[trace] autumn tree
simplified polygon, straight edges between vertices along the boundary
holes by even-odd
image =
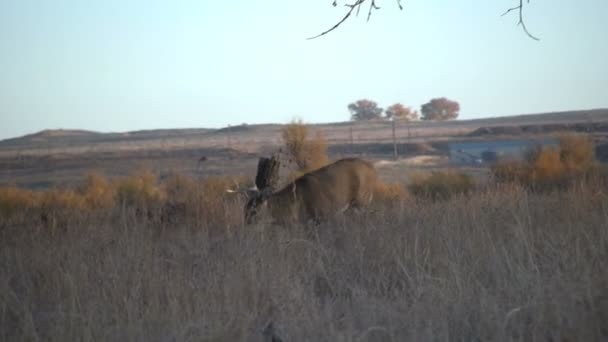
[[[380,119],[383,109],[379,107],[377,103],[373,101],[365,99],[362,99],[348,105],[348,109],[351,114],[351,120],[356,121]]]
[[[421,108],[422,120],[438,120],[438,121],[455,119],[459,116],[460,106],[458,102],[450,100],[444,97],[441,98],[435,98],[427,103],[422,105]]]
[[[400,103],[396,103],[386,109],[385,114],[388,119],[392,119],[393,118],[397,120],[409,121],[413,121],[418,119],[418,112],[414,110],[413,111],[411,107],[407,107]]]

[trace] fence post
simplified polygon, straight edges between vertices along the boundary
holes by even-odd
[[[393,149],[394,158],[396,161],[398,156],[397,152],[396,133],[396,121],[394,117],[391,119],[392,123],[392,131]]]
[[[353,155],[354,153],[354,147],[353,134],[353,130],[354,120],[349,127],[349,136],[350,154]]]

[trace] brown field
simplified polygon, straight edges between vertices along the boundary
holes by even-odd
[[[72,185],[82,180],[88,172],[95,171],[112,178],[126,175],[137,169],[150,169],[162,178],[173,172],[204,178],[211,175],[242,175],[253,177],[258,157],[265,156],[277,151],[281,144],[281,130],[284,125],[243,125],[215,130],[199,129],[184,129],[143,131],[123,133],[100,133],[72,130],[59,130],[45,131],[19,138],[0,141],[0,184],[16,184],[30,188],[47,188],[53,186]],[[313,130],[323,132],[328,144],[328,155],[333,159],[349,156],[358,156],[381,163],[379,168],[383,178],[391,180],[406,180],[410,174],[431,169],[446,169],[447,165],[447,143],[451,141],[476,140],[533,136],[538,137],[561,131],[587,131],[593,134],[598,144],[606,144],[608,133],[608,109],[592,110],[446,122],[415,122],[409,125],[401,123],[397,126],[398,152],[401,159],[398,164],[385,162],[394,158],[390,122],[374,122],[319,124],[311,126]],[[476,167],[465,170],[472,174],[482,176],[487,172]],[[420,163],[420,156],[426,156],[427,162]],[[208,157],[205,162],[198,162],[202,156]],[[486,128],[494,130],[487,133]]]
[[[45,220],[32,211],[2,222],[0,249],[0,339],[59,341],[87,340],[186,341],[264,341],[263,329],[271,321],[283,341],[434,341],[438,340],[493,341],[604,341],[608,335],[608,197],[598,187],[585,185],[562,192],[535,195],[516,187],[489,190],[466,197],[454,197],[447,202],[409,201],[382,207],[376,212],[357,217],[342,217],[315,228],[312,236],[304,227],[242,226],[241,204],[231,198],[217,199],[220,207],[200,217],[194,213],[171,223],[158,216],[145,217],[129,207],[97,212],[67,211]]]
[[[74,131],[49,131],[26,137],[0,142],[1,184],[18,184],[23,188],[0,186],[0,340],[39,341],[109,340],[118,341],[292,341],[608,341],[608,189],[608,171],[594,160],[592,146],[576,142],[568,153],[552,151],[540,155],[529,165],[505,165],[493,170],[479,167],[455,168],[447,163],[447,141],[495,138],[497,134],[550,134],[567,130],[586,131],[596,147],[604,144],[608,110],[444,123],[419,123],[398,129],[400,159],[392,161],[391,124],[380,122],[354,125],[352,145],[350,124],[314,125],[325,133],[330,158],[355,155],[374,161],[385,184],[380,187],[371,210],[340,215],[316,226],[243,225],[243,197],[225,193],[225,188],[252,181],[258,156],[268,156],[281,144],[280,125],[241,126],[226,130],[173,130],[111,134]],[[515,181],[492,182],[491,171]],[[543,187],[527,186],[540,180]]]

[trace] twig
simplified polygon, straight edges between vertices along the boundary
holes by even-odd
[[[349,9],[342,19],[330,28],[315,36],[307,38],[309,40],[323,36],[335,30],[350,17],[355,8],[357,17],[362,6],[367,0],[357,0],[351,4],[345,4]],[[530,32],[527,28],[523,18],[524,0],[519,0],[519,5],[506,10],[501,16],[504,16],[514,11],[518,11],[518,15],[519,19],[517,25],[521,25],[522,28],[526,35],[538,42],[540,39],[532,34]],[[377,10],[381,8],[376,4],[376,0],[370,0],[370,4],[367,17],[367,21],[370,20],[373,10]],[[403,10],[402,0],[396,0],[398,6],[400,10]],[[332,4],[334,7],[337,6],[337,0],[334,0]],[[529,4],[530,0],[525,1]]]
[[[541,40],[540,39],[530,33],[527,28],[524,21],[523,16],[523,6],[524,8],[523,0],[519,0],[519,5],[508,9],[500,16],[504,16],[514,11],[518,11],[519,20],[517,25],[521,25],[525,33],[531,38],[537,41]],[[527,0],[528,5],[530,0]]]
[[[348,4],[344,5],[351,8],[349,10],[346,14],[341,20],[329,29],[325,31],[318,35],[308,38],[307,39],[309,40],[317,38],[323,36],[339,27],[340,25],[348,19],[354,10],[355,8],[359,8],[362,3],[366,1],[367,0],[357,0],[354,4],[350,5]]]
[[[368,13],[367,19],[368,23],[372,13],[372,10],[375,9],[377,10],[381,8],[379,7],[375,4],[375,0],[371,0],[371,2]]]
[[[346,13],[344,17],[329,29],[315,36],[307,38],[309,40],[317,38],[325,35],[331,32],[337,28],[349,18],[355,9],[357,10],[355,14],[357,17],[360,11],[361,7],[367,0],[357,0],[351,4],[345,4],[345,6],[349,8],[348,12]],[[367,20],[368,22],[373,11],[381,8],[376,4],[376,0],[371,0],[370,6],[368,11]],[[402,11],[403,7],[401,3],[401,0],[396,0],[398,6]],[[332,5],[336,7],[337,3],[335,0]]]

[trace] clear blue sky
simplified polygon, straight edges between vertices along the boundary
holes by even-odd
[[[201,1],[111,0],[0,0],[0,139],[51,128],[75,128],[106,131],[183,127],[220,127],[229,124],[288,121],[297,116],[311,123],[348,120],[347,103],[369,97],[385,107],[398,102],[417,108],[432,97],[445,96],[461,102],[461,118],[470,118],[563,110],[608,107],[608,0],[532,0],[525,14],[529,30],[541,38],[540,42],[529,40],[517,25],[516,15],[500,17],[501,13],[517,1],[471,1],[407,0],[403,11],[399,11],[394,0],[379,1],[382,8],[366,23],[363,13],[324,38],[305,40],[331,26],[346,12],[344,6],[331,7],[332,0]]]

